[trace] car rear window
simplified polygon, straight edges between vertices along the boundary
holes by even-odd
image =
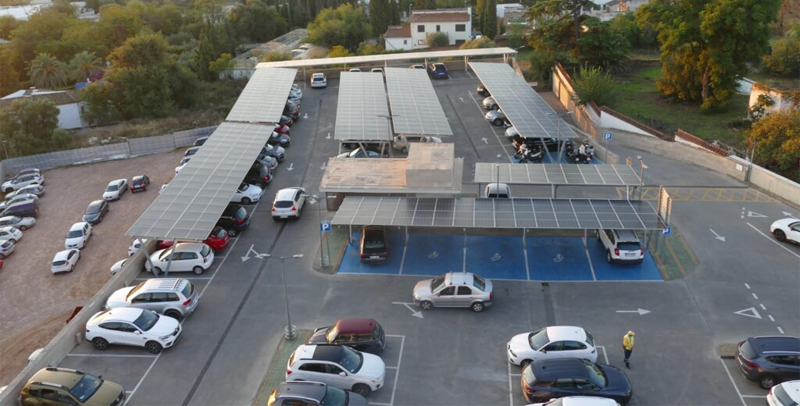
[[[536,383],[536,379],[532,366],[531,367],[527,367],[523,369],[523,376],[525,380],[529,385],[533,385]]]
[[[778,400],[781,405],[798,405],[785,390],[782,385],[774,386],[773,393]]]
[[[225,231],[223,228],[217,228],[219,229],[212,230],[212,232],[211,236],[215,237],[219,239],[225,238],[224,237],[226,232]]]
[[[185,286],[184,287],[181,292],[185,298],[190,298],[194,292],[195,289],[193,284],[192,283],[187,281]]]
[[[477,275],[473,275],[473,285],[479,290],[483,292],[485,292],[486,285],[485,280],[481,277]]]
[[[54,261],[53,264],[55,266],[60,266],[66,264],[66,261],[62,260],[58,260],[60,261]]]
[[[211,250],[209,246],[208,245],[204,245],[200,252],[201,256],[203,257],[207,257],[209,254]]]
[[[369,230],[365,233],[364,244],[364,248],[371,249],[377,249],[384,248],[385,244],[383,236],[383,232],[380,230]]]
[[[274,205],[277,208],[289,208],[293,206],[293,201],[289,200],[285,200],[281,201],[276,201]]]
[[[90,205],[86,210],[85,214],[94,214],[98,212],[99,212],[99,205]]]
[[[321,77],[314,77],[313,80],[316,81],[322,81],[325,79]]]
[[[244,208],[240,207],[235,213],[234,216],[236,219],[237,220],[244,220],[247,216],[246,210]]]
[[[749,341],[746,341],[742,343],[742,344],[739,348],[740,351],[743,356],[748,359],[754,359],[758,357],[757,353],[754,350],[751,345]]]
[[[622,250],[623,251],[637,251],[641,249],[640,243],[636,242],[622,242],[617,245],[618,249]]]

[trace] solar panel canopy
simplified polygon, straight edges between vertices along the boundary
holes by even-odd
[[[650,204],[645,201],[594,199],[554,199],[532,198],[496,199],[474,198],[424,198],[347,196],[332,220],[333,225],[367,225],[390,226],[520,229],[619,229],[640,230],[663,229],[664,224]]]
[[[335,139],[342,141],[364,141],[387,142],[391,140],[392,136],[390,125],[391,119],[387,102],[387,97],[382,74],[370,72],[341,72],[335,128]]]
[[[442,136],[454,135],[431,83],[426,70],[402,68],[395,68],[387,67],[385,69],[388,94],[392,115],[393,130],[397,134],[408,134]]]
[[[152,238],[202,240],[206,239],[268,139],[272,131],[272,127],[256,124],[232,123],[222,123],[192,158],[137,220],[126,233],[127,236]]]
[[[469,65],[505,114],[510,123],[515,127],[521,136],[537,138],[572,138],[577,136],[572,129],[560,119],[550,105],[521,77],[506,63],[488,63],[470,62]]]
[[[265,68],[255,70],[227,117],[225,121],[255,123],[278,123],[282,114],[292,85],[296,76],[297,68]]]
[[[633,168],[625,164],[608,164],[586,165],[562,164],[543,164],[477,163],[475,168],[474,183],[485,183],[500,182],[510,184],[548,185],[599,185],[620,186],[637,185],[641,184],[639,176]]]

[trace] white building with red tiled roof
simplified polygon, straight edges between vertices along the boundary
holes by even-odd
[[[447,34],[451,45],[458,45],[463,43],[471,38],[472,31],[471,8],[464,9],[449,9],[412,11],[409,21],[412,49],[427,48],[427,36],[437,32],[442,32]]]

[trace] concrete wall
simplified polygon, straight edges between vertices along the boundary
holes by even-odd
[[[42,352],[34,362],[28,365],[14,378],[0,397],[0,405],[16,405],[18,396],[21,390],[33,374],[43,368],[50,366],[57,366],[76,345],[82,341],[86,323],[92,316],[103,308],[108,297],[115,291],[126,286],[130,286],[139,273],[143,269],[147,254],[153,251],[155,247],[155,240],[150,239],[147,244],[128,260],[122,270],[113,277],[93,296],[79,313],[47,344]],[[133,388],[124,388],[128,391]]]
[[[387,51],[396,50],[411,50],[412,48],[413,38],[385,38],[385,48]]]
[[[749,180],[750,184],[763,190],[768,193],[772,194],[781,198],[796,206],[800,203],[800,184],[757,165],[753,165],[751,169]],[[737,164],[745,168],[749,167],[749,161],[733,156],[729,158]]]

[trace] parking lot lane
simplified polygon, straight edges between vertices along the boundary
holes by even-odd
[[[460,235],[434,234],[409,234],[408,246],[402,272],[405,275],[439,275],[451,271],[461,271],[464,265],[463,260],[463,245],[464,237]]]
[[[109,357],[73,356],[68,356],[60,363],[59,367],[70,368],[87,372],[97,376],[102,376],[104,379],[121,384],[126,391],[132,391],[136,386],[141,378],[153,362],[156,356],[130,357],[113,356]]]
[[[537,281],[593,281],[593,274],[586,255],[582,239],[578,237],[554,237],[530,236],[526,238],[527,253],[531,279]]]
[[[360,256],[360,245],[361,231],[354,232],[353,243],[347,245],[339,267],[339,273],[391,274],[399,274],[403,258],[405,238],[405,234],[401,232],[387,232],[388,255],[388,259],[384,261],[368,262],[362,262]]]
[[[474,272],[486,278],[493,279],[508,279],[527,280],[526,268],[521,236],[489,236],[471,235],[467,237],[466,268],[467,272]]]

